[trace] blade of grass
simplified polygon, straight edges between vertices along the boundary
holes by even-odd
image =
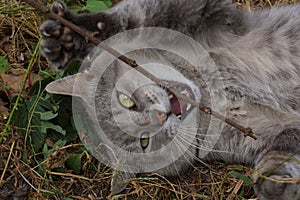
[[[18,94],[18,96],[14,105],[12,109],[8,119],[5,125],[3,132],[1,133],[0,140],[0,144],[2,143],[3,139],[8,133],[10,123],[12,119],[14,113],[17,108],[19,102],[21,98],[23,90],[24,90],[26,82],[32,66],[33,66],[34,62],[35,59],[38,54],[39,45],[41,38],[40,38],[37,45],[36,46],[32,55],[32,57],[29,62],[28,67],[26,71],[26,73],[23,80],[20,90]]]

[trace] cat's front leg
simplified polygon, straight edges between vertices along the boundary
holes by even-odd
[[[259,157],[256,163],[256,171],[254,175],[254,179],[255,183],[254,188],[260,200],[287,200],[291,199],[296,200],[300,200],[300,181],[299,183],[300,175],[300,130],[296,129],[285,129],[276,137],[274,141],[270,141],[270,148],[264,153]]]

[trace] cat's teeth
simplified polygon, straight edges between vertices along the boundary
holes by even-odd
[[[190,109],[192,105],[191,104],[187,104],[186,108],[186,112],[187,111]]]
[[[171,94],[168,96],[169,100],[170,100],[175,96]]]
[[[180,92],[180,93],[188,97],[190,96],[188,91],[186,89]]]
[[[180,119],[181,119],[181,116],[183,115],[177,115],[177,118]]]

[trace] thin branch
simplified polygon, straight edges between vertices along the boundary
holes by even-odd
[[[23,0],[33,7],[37,9],[48,16],[48,17],[58,21],[75,32],[79,34],[91,42],[105,50],[119,59],[128,65],[134,68],[138,71],[157,84],[165,88],[169,87],[159,79],[138,65],[135,60],[133,60],[121,54],[115,50],[105,44],[101,43],[101,41],[74,24],[54,13],[45,7],[40,5],[33,0]],[[256,134],[252,132],[252,128],[246,128],[230,119],[227,118],[212,110],[211,108],[207,107],[184,95],[172,90],[173,94],[178,98],[183,100],[192,105],[198,108],[202,111],[219,119],[234,127],[244,133],[244,137],[248,136],[256,140],[257,138]]]

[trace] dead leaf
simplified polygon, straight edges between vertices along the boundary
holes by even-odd
[[[10,73],[2,74],[0,74],[0,83],[3,82],[8,89],[7,94],[8,92],[9,99],[10,99],[18,94],[21,88],[22,83],[24,79],[24,77],[26,73],[26,69],[12,69],[8,72]],[[25,89],[32,85],[35,81],[42,79],[35,73],[30,73],[29,78],[30,82],[28,81],[26,82]]]
[[[5,108],[6,103],[4,103],[0,98],[0,121],[5,120],[8,118],[9,114],[9,110],[6,106]]]

